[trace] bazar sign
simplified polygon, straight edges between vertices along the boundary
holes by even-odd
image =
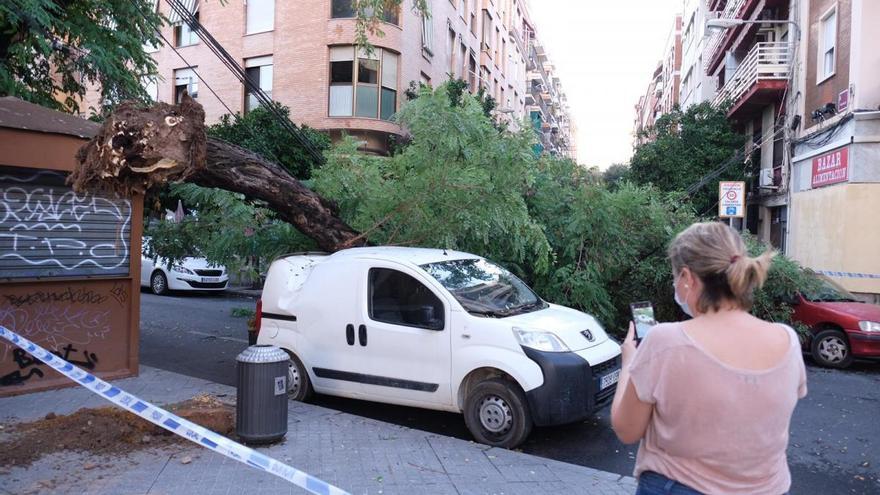
[[[848,147],[843,147],[817,157],[813,158],[812,165],[812,179],[811,184],[813,188],[848,181]]]

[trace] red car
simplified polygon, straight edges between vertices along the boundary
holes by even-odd
[[[823,286],[813,293],[797,294],[793,301],[793,320],[811,327],[812,336],[805,344],[816,362],[824,366],[838,368],[846,368],[857,358],[880,359],[880,306],[857,301],[853,295],[829,279],[823,277]]]

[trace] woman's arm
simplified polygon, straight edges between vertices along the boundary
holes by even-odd
[[[644,435],[653,411],[653,404],[642,402],[638,397],[634,386],[630,380],[629,367],[637,351],[634,342],[634,328],[631,321],[626,339],[621,347],[622,353],[622,365],[619,383],[611,407],[611,413],[612,427],[621,442],[629,444],[639,441]]]

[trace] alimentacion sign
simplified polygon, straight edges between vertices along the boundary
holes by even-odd
[[[813,158],[812,163],[812,177],[811,184],[812,188],[820,187],[842,182],[848,181],[848,166],[849,150],[848,146],[844,146]]]

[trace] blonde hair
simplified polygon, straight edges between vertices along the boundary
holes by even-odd
[[[769,249],[754,259],[748,255],[742,236],[728,225],[718,222],[694,223],[675,237],[667,250],[673,270],[677,276],[685,266],[701,280],[704,286],[703,292],[697,303],[697,311],[704,312],[709,310],[718,311],[724,302],[728,301],[745,310],[752,309],[754,290],[764,285],[772,259],[777,254]]]

